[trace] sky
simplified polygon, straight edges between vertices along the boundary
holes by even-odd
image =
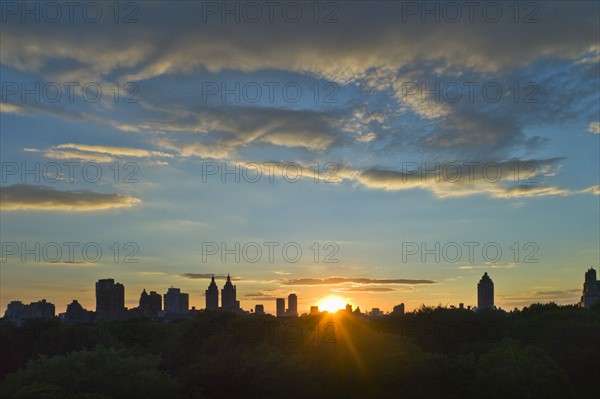
[[[142,289],[164,294],[171,285],[189,293],[191,307],[204,308],[204,293],[214,273],[220,289],[230,273],[244,310],[263,303],[267,312],[275,312],[275,299],[296,292],[301,313],[332,295],[364,310],[376,307],[386,311],[403,302],[408,311],[425,305],[477,305],[476,284],[486,271],[494,281],[496,305],[508,310],[537,302],[578,303],[586,269],[600,266],[600,81],[599,4],[595,2],[452,2],[232,2],[138,2],[83,2],[73,8],[60,2],[34,3],[3,2],[0,17],[1,100],[0,104],[1,218],[0,308],[17,299],[27,303],[45,298],[60,312],[74,299],[94,311],[94,282],[110,277],[125,285],[126,307],[136,307]]]

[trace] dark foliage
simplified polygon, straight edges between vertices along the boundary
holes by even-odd
[[[350,398],[595,398],[600,386],[600,306],[587,309],[551,304],[537,304],[516,312],[491,311],[475,313],[467,310],[425,307],[403,316],[387,316],[371,320],[344,313],[278,319],[268,316],[243,317],[221,312],[202,312],[196,319],[165,324],[142,319],[123,322],[108,322],[68,327],[56,321],[31,321],[20,327],[1,325],[0,396],[8,398],[208,398],[305,398],[309,397]]]

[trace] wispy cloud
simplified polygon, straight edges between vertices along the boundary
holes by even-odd
[[[58,145],[46,149],[24,148],[28,152],[41,152],[45,157],[55,159],[75,159],[94,162],[103,163],[113,162],[117,158],[172,158],[174,155],[163,152],[135,148],[98,145],[91,145],[83,144],[67,143]]]
[[[353,278],[333,277],[324,279],[312,278],[308,278],[288,280],[282,280],[281,284],[285,285],[304,286],[333,285],[338,285],[348,283],[360,285],[377,284],[390,284],[407,285],[430,284],[435,284],[437,281],[429,280],[397,279],[382,279],[360,278]]]
[[[213,274],[210,273],[183,273],[178,276],[190,279],[211,279],[213,276]],[[227,275],[224,275],[214,274],[215,279],[221,280],[225,280],[227,277]],[[236,281],[242,280],[241,279],[241,277],[231,276],[231,280]]]

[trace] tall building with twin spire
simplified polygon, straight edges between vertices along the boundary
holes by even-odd
[[[240,304],[236,297],[236,286],[232,284],[230,275],[228,273],[226,282],[221,291],[221,309],[231,311],[236,311],[240,310]],[[206,310],[215,310],[219,309],[218,302],[219,304],[219,291],[215,281],[214,275],[213,274],[208,288],[205,293],[206,301]]]
[[[215,282],[215,278],[213,273],[211,280],[211,282],[205,293],[206,301],[206,310],[214,310],[218,309],[218,298],[219,294],[218,292],[218,288]]]
[[[239,303],[236,299],[236,287],[231,283],[231,279],[228,273],[226,283],[221,291],[222,301],[222,309],[227,310],[232,310],[234,311],[239,309]]]

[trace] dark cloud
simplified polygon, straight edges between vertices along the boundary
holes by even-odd
[[[338,285],[347,283],[358,284],[393,284],[404,285],[431,284],[435,284],[437,281],[429,280],[396,279],[381,279],[359,278],[348,278],[334,277],[332,278],[318,279],[314,278],[310,278],[286,280],[281,281],[281,284],[285,285],[304,286],[327,285]]]
[[[378,293],[395,292],[400,290],[394,288],[378,287],[355,287],[353,288],[337,288],[332,290],[332,291],[337,292],[357,292]]]
[[[4,211],[27,211],[31,210],[48,211],[95,211],[119,208],[128,208],[140,203],[139,199],[127,195],[111,194],[105,194],[84,190],[61,191],[48,187],[23,184],[16,184],[9,186],[0,188],[0,209]]]
[[[192,279],[208,279],[210,280],[212,278],[213,274],[209,273],[183,273],[185,274],[180,274],[180,276],[185,278]],[[224,280],[228,277],[225,275],[214,274],[215,280]],[[238,277],[231,276],[231,280],[236,281],[242,280]]]

